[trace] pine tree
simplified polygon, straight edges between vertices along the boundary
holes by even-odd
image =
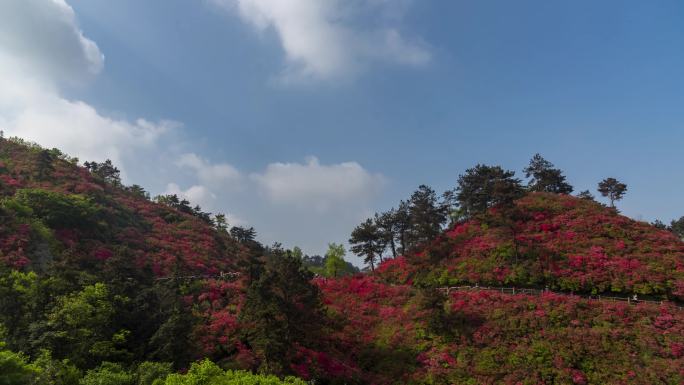
[[[442,224],[446,221],[446,214],[433,189],[425,185],[421,185],[411,196],[409,202],[409,213],[411,229],[411,242],[412,246],[419,246],[436,238],[441,231]]]
[[[54,160],[54,155],[48,150],[44,149],[39,152],[37,161],[38,175],[39,179],[44,179],[50,175],[54,170],[53,162]]]
[[[615,201],[621,200],[624,196],[627,190],[627,185],[618,181],[614,178],[607,178],[598,183],[598,190],[603,197],[608,197],[610,201],[611,207],[615,207]]]
[[[684,240],[684,216],[676,220],[671,221],[670,230],[671,231],[681,239]]]
[[[409,234],[411,227],[411,223],[409,211],[409,203],[402,200],[393,215],[393,221],[396,233],[396,238],[399,243],[399,254],[406,254],[410,246],[409,243]]]
[[[595,198],[592,193],[588,190],[585,190],[576,195],[578,198],[586,200],[595,200]]]
[[[573,187],[565,181],[565,177],[560,169],[556,169],[553,164],[545,159],[539,154],[535,154],[533,158],[530,161],[529,166],[523,170],[525,174],[526,178],[532,178],[528,184],[528,189],[531,191],[538,191],[565,194],[569,194],[573,192]]]
[[[241,322],[247,326],[243,329],[245,342],[253,349],[260,361],[260,370],[281,375],[291,373],[290,364],[294,358],[297,346],[312,348],[316,345],[323,319],[323,308],[320,293],[317,287],[310,282],[313,277],[311,273],[302,266],[301,260],[284,254],[271,256],[263,274],[251,283],[247,291],[246,299],[240,315]]]
[[[373,272],[374,272],[376,262],[381,256],[384,249],[383,239],[377,227],[372,219],[367,219],[367,220],[355,228],[352,233],[349,242],[352,246],[351,251],[358,255],[364,257],[364,263],[368,264]]]
[[[479,164],[473,168],[466,170],[465,174],[459,176],[456,198],[465,215],[469,217],[479,214],[484,214],[488,209],[498,206],[511,206],[515,200],[523,196],[524,192],[519,179],[515,178],[515,173],[512,171],[507,171],[498,166],[490,166]]]
[[[395,209],[380,214],[375,214],[374,222],[380,234],[382,241],[386,249],[388,246],[392,254],[392,258],[396,258],[397,254],[396,238],[398,237],[398,226],[395,221],[396,213]]]

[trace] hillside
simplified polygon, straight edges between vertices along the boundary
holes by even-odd
[[[456,224],[418,253],[406,256],[411,279],[419,286],[453,286],[463,284],[546,288],[570,293],[638,295],[660,299],[684,300],[684,244],[672,233],[621,215],[614,209],[606,207],[592,200],[551,193],[532,193],[517,201],[513,208],[503,211],[492,210],[485,216]]]
[[[207,290],[206,280],[183,279],[175,278],[202,275],[217,276],[224,272],[236,272],[248,257],[248,247],[238,241],[200,210],[189,207],[186,202],[170,197],[154,202],[140,186],[123,187],[118,178],[118,171],[110,164],[103,163],[89,170],[56,149],[50,150],[16,139],[0,139],[0,301],[0,335],[10,349],[22,352],[36,358],[46,349],[58,360],[66,359],[78,368],[84,370],[93,368],[103,361],[114,361],[128,365],[146,360],[172,362],[177,369],[202,356],[193,336],[201,327],[204,314],[192,308],[192,298],[202,296]]]
[[[208,358],[227,370],[242,369],[315,379],[320,384],[683,384],[684,380],[684,314],[674,303],[684,299],[684,244],[668,232],[628,218],[593,201],[549,193],[529,193],[512,207],[455,224],[418,252],[384,261],[375,273],[339,278],[314,278],[289,251],[261,246],[248,235],[228,232],[225,223],[173,196],[152,200],[140,186],[123,186],[113,165],[87,163],[85,167],[57,150],[46,150],[19,140],[0,139],[0,363],[8,357],[47,377],[37,383],[75,385],[100,375],[128,379],[122,385],[142,384],[143,372],[165,373],[186,370],[193,361]],[[452,292],[446,296],[435,288],[462,284],[549,288],[564,294],[512,295],[484,291]],[[210,378],[250,377],[242,372],[225,372],[207,361],[193,366],[188,375],[169,376],[166,383],[195,383],[194,376]],[[661,305],[601,302],[570,295],[614,293],[672,300]]]

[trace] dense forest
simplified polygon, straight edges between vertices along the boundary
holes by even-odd
[[[439,194],[425,184],[392,209],[369,218],[350,231],[350,251],[362,257],[367,265],[362,272],[345,260],[345,246],[331,242],[325,256],[307,255],[299,248],[285,249],[279,244],[262,245],[254,228],[230,226],[224,214],[211,214],[175,195],[152,197],[139,185],[123,185],[117,167],[110,162],[85,162],[16,138],[0,138],[0,384],[111,385],[306,384],[682,384],[684,375],[684,217],[669,224],[639,222],[621,215],[617,207],[628,186],[613,177],[598,182],[597,191],[608,203],[603,205],[587,190],[576,195],[561,170],[537,154],[523,171],[525,182],[503,167],[478,164],[457,177],[454,189]],[[538,294],[477,289],[481,287],[536,289]],[[630,302],[597,300],[599,296],[630,298]],[[443,290],[455,286],[475,286],[472,290]]]

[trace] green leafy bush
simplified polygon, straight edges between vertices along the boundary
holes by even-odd
[[[224,371],[215,364],[207,359],[201,362],[193,364],[187,374],[173,374],[167,377],[165,381],[156,381],[153,385],[307,385],[303,380],[292,377],[287,377],[281,380],[277,377],[269,375],[257,375],[243,371]]]

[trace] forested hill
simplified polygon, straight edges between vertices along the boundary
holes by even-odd
[[[149,270],[154,277],[195,273],[215,274],[221,271],[235,269],[241,250],[240,244],[224,232],[218,231],[226,222],[214,222],[207,214],[174,196],[159,197],[154,203],[141,186],[122,186],[117,169],[109,162],[101,164],[86,162],[86,167],[77,166],[77,159],[71,159],[56,149],[48,150],[17,140],[4,140],[0,141],[0,193],[3,199],[3,204],[0,251],[6,265],[18,268],[27,266],[36,270],[48,266],[50,261],[65,265],[64,269],[73,268],[80,272],[99,272],[123,259],[129,267],[144,271]]]
[[[405,257],[407,261],[405,276],[417,285],[428,286],[482,285],[544,288],[569,293],[633,296],[684,301],[684,243],[672,232],[621,215],[614,209],[598,203],[594,200],[543,192],[533,192],[518,200],[511,207],[491,210],[487,213],[455,224],[437,238],[418,251]],[[384,270],[391,269],[389,263]]]
[[[175,196],[150,197],[141,186],[124,186],[112,162],[80,162],[54,149],[50,150],[16,139],[0,139],[0,384],[125,385],[304,384],[304,380],[327,384],[684,384],[684,313],[673,304],[683,299],[684,243],[670,231],[630,219],[582,194],[581,198],[568,196],[572,189],[556,171],[541,167],[538,175],[549,175],[558,183],[523,187],[510,171],[479,165],[460,178],[458,192],[447,192],[441,203],[426,185],[395,210],[365,221],[351,233],[352,250],[367,259],[370,270],[358,275],[344,263],[342,245],[332,244],[326,258],[303,256],[301,250],[284,250],[277,244],[267,248],[255,240],[255,230],[228,226],[223,215],[212,215]],[[665,301],[662,305],[600,302],[572,295],[546,293],[540,296],[473,291],[444,293],[436,288],[463,284],[547,288],[564,293],[638,295]],[[607,179],[606,190],[616,201],[627,187]]]

